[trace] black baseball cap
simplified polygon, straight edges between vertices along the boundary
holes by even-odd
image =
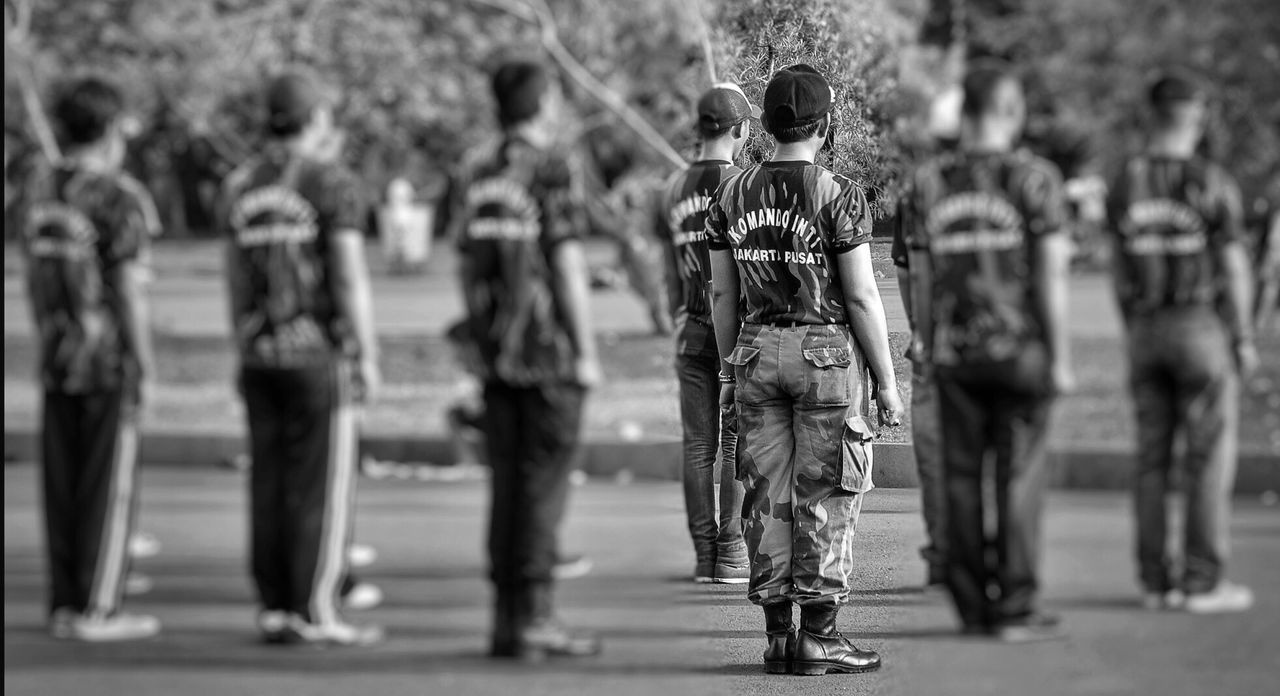
[[[713,135],[726,130],[750,118],[760,118],[761,110],[749,102],[741,87],[733,83],[723,82],[714,85],[700,97],[697,104],[698,130],[704,135]]]
[[[770,81],[765,91],[763,109],[763,124],[771,132],[810,125],[819,121],[831,110],[834,102],[834,91],[827,80],[817,70],[806,64],[798,64],[780,70]]]
[[[332,99],[321,84],[314,76],[302,71],[288,71],[273,77],[268,84],[266,94],[268,129],[278,135],[286,135],[298,132],[307,124],[316,109],[327,106],[332,106]]]
[[[1202,82],[1195,75],[1183,70],[1170,70],[1160,75],[1152,84],[1149,91],[1150,102],[1154,105],[1159,106],[1182,102],[1194,101],[1205,96],[1205,92]]]

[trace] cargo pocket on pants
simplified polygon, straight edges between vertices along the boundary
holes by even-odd
[[[737,345],[732,351],[725,361],[734,366],[735,378],[739,380],[745,379],[748,375],[748,370],[753,368],[752,364],[758,356],[760,352],[760,348],[756,346],[744,345]]]
[[[845,420],[841,448],[841,467],[839,487],[845,491],[855,493],[865,493],[875,488],[872,478],[872,445],[873,433],[869,425],[861,415],[854,415]]]

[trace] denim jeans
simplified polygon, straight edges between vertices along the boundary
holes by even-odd
[[[802,605],[839,604],[847,599],[854,562],[852,544],[864,492],[871,490],[870,426],[852,405],[863,401],[862,355],[852,347],[848,328],[839,324],[786,327],[745,324],[730,359],[737,377],[736,399],[739,411],[739,475],[745,483],[745,536],[751,568],[747,597],[758,605],[790,600]]]
[[[1043,501],[1050,474],[1046,459],[1047,422],[1051,400],[1046,395],[1025,390],[1026,382],[1012,369],[997,367],[983,371],[966,365],[937,370],[946,514],[948,586],[963,625],[982,628],[1025,616],[1035,611]],[[986,506],[995,504],[996,529],[993,537],[986,534]],[[984,480],[994,480],[995,501],[984,501]],[[997,590],[994,600],[989,590],[994,584]]]
[[[722,414],[719,405],[719,379],[720,362],[712,326],[690,318],[677,331],[676,371],[678,376],[683,437],[683,463],[682,474],[688,527],[699,563],[715,562],[715,548],[735,545],[742,540],[742,486],[736,476],[736,419],[732,413]],[[715,471],[718,450],[726,454],[718,478]],[[717,516],[716,480],[719,480],[719,512]]]
[[[946,552],[945,511],[946,491],[943,479],[940,423],[937,385],[931,375],[924,374],[922,369],[916,368],[913,378],[911,411],[913,448],[920,485],[922,508],[927,543],[921,550],[921,556],[928,565],[930,581],[944,578],[946,574]]]
[[[1137,415],[1138,437],[1134,495],[1137,530],[1137,554],[1140,581],[1147,591],[1166,591],[1179,585],[1190,593],[1210,591],[1219,581],[1229,548],[1230,499],[1237,465],[1238,382],[1226,327],[1211,307],[1167,310],[1133,320],[1129,328],[1130,381]],[[1175,439],[1185,440],[1183,482],[1187,498],[1181,583],[1176,581],[1166,541],[1166,495],[1169,490]]]

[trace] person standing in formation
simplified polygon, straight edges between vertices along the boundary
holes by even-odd
[[[20,201],[29,295],[38,336],[43,402],[41,422],[42,477],[50,578],[50,633],[54,638],[99,642],[148,638],[160,632],[156,617],[121,612],[128,568],[128,550],[137,502],[138,417],[154,379],[155,367],[144,286],[150,237],[159,232],[159,218],[146,188],[123,172],[126,143],[122,125],[125,101],[118,87],[94,77],[67,84],[51,109],[67,151],[64,160],[34,178]]]
[[[739,418],[739,475],[745,486],[745,536],[750,562],[749,600],[763,607],[767,640],[764,660],[766,672],[817,675],[832,672],[863,672],[879,668],[882,659],[873,651],[859,649],[835,629],[839,608],[848,598],[854,561],[852,541],[864,495],[871,487],[871,427],[860,411],[866,399],[864,360],[869,362],[880,387],[876,395],[883,423],[898,424],[903,411],[890,356],[886,321],[870,259],[871,212],[861,189],[853,181],[813,164],[828,136],[835,96],[827,80],[807,65],[797,65],[778,72],[765,89],[762,124],[778,143],[771,160],[727,178],[712,197],[706,223],[713,281],[713,319],[722,361],[722,402],[736,402]],[[792,624],[794,604],[800,604],[800,631]]]
[[[593,634],[564,626],[554,617],[552,596],[559,530],[567,501],[572,456],[579,440],[583,405],[587,389],[600,381],[600,370],[588,307],[589,289],[582,237],[584,223],[581,202],[574,198],[573,174],[567,148],[555,139],[562,124],[562,95],[552,75],[538,63],[518,60],[504,63],[493,73],[492,86],[503,135],[497,143],[469,154],[451,189],[448,224],[458,240],[467,317],[455,333],[483,381],[484,427],[492,475],[489,541],[490,576],[496,593],[491,656],[535,660],[550,656],[584,656],[598,653],[601,644]]]
[[[742,485],[736,479],[736,461],[722,460],[719,479],[719,517],[716,513],[715,462],[721,439],[736,439],[736,411],[720,412],[719,380],[720,359],[711,317],[711,274],[705,229],[706,213],[712,195],[724,179],[741,171],[732,164],[750,135],[750,118],[760,116],[737,85],[722,82],[703,94],[698,102],[696,127],[701,146],[698,161],[671,176],[660,191],[654,211],[656,233],[666,252],[669,301],[676,329],[676,368],[679,384],[683,439],[683,481],[687,521],[695,552],[694,582],[747,583],[749,571],[741,521]]]
[[[1111,190],[1110,204],[1117,292],[1128,335],[1130,378],[1138,424],[1137,469],[1134,488],[1138,572],[1147,609],[1180,608],[1200,613],[1248,610],[1253,604],[1253,592],[1222,577],[1229,550],[1230,501],[1236,468],[1240,386],[1260,362],[1252,338],[1252,283],[1250,265],[1243,245],[1244,227],[1240,192],[1234,180],[1222,168],[1195,155],[1207,113],[1206,94],[1197,79],[1175,71],[1156,81],[1150,91],[1153,125],[1145,153],[1129,160]],[[1185,438],[1186,523],[1180,576],[1167,550],[1166,503],[1176,438]]]
[[[250,476],[251,567],[261,606],[257,624],[266,642],[366,645],[382,641],[381,627],[350,624],[338,613],[342,584],[348,573],[347,562],[357,473],[356,408],[373,400],[380,381],[369,278],[364,253],[366,206],[354,176],[338,162],[333,110],[323,87],[307,73],[288,72],[271,79],[266,91],[268,143],[262,154],[231,173],[224,185],[220,227],[227,240],[226,265],[233,336],[239,352],[238,388],[246,404],[252,464]]]
[[[1060,637],[1057,618],[1037,610],[1040,520],[1049,473],[1045,446],[1051,397],[1071,387],[1066,344],[1066,273],[1070,255],[1061,175],[1051,163],[1015,148],[1026,115],[1021,84],[1008,67],[996,62],[975,65],[965,78],[959,148],[929,160],[912,172],[905,197],[902,222],[910,257],[911,281],[926,289],[909,308],[931,364],[939,393],[947,536],[947,582],[965,633],[996,636],[1013,642]],[[986,532],[987,508],[994,503],[997,523],[994,538]],[[995,500],[983,500],[986,480],[994,480]]]

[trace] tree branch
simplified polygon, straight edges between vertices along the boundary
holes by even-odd
[[[542,45],[556,63],[594,98],[615,114],[649,146],[678,168],[686,166],[684,158],[639,114],[626,104],[620,96],[597,79],[565,48],[559,38],[554,17],[548,5],[542,0],[527,0],[523,3],[517,3],[510,0],[471,0],[474,2],[500,10],[538,26]]]

